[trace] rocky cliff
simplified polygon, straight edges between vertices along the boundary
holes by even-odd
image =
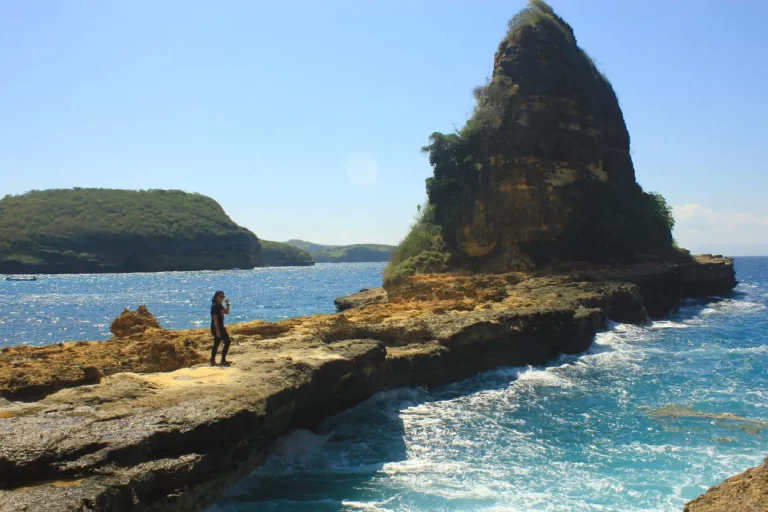
[[[236,268],[251,268],[261,265],[261,248],[258,238],[248,230],[235,224],[214,200],[205,196],[178,191],[156,190],[142,191],[97,189],[35,191],[18,196],[7,196],[0,201],[0,273],[65,273],[138,272],[184,270],[214,270]]]
[[[414,276],[388,290],[350,301],[353,308],[341,314],[296,318],[274,323],[257,321],[229,326],[233,341],[230,353],[236,364],[227,368],[206,366],[211,334],[205,330],[165,331],[140,320],[141,329],[104,342],[75,342],[43,347],[19,346],[0,350],[0,510],[82,511],[87,510],[201,510],[218,498],[225,488],[258,466],[276,437],[292,428],[309,426],[384,389],[413,385],[439,385],[503,365],[543,364],[562,353],[575,354],[589,349],[596,332],[609,320],[638,323],[676,308],[682,296],[725,292],[735,283],[731,260],[709,257],[682,265],[664,264],[617,265],[494,274],[446,274]]]
[[[572,28],[541,0],[532,0],[527,7],[513,18],[493,60],[492,79],[475,91],[477,102],[473,116],[459,132],[451,134],[434,133],[426,149],[435,173],[427,182],[428,197],[451,259],[448,265],[495,272],[567,261],[608,261],[673,260],[679,257],[672,247],[671,216],[661,196],[644,193],[636,181],[630,150],[630,139],[619,103],[611,84],[579,46]]]
[[[763,512],[768,511],[768,458],[762,466],[751,468],[740,474],[729,478],[720,484],[709,489],[705,494],[686,504],[683,512]]]

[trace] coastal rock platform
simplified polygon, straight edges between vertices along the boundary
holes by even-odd
[[[42,347],[13,347],[0,350],[0,510],[55,511],[94,510],[201,510],[217,500],[226,488],[258,466],[276,438],[293,428],[310,426],[381,391],[399,386],[432,386],[454,381],[503,365],[544,364],[560,354],[578,354],[589,349],[597,331],[610,321],[642,323],[675,310],[684,297],[723,295],[736,285],[731,259],[707,256],[686,264],[651,263],[617,266],[576,266],[537,272],[475,275],[431,274],[414,276],[387,291],[388,302],[353,307],[342,313],[296,318],[274,323],[258,321],[230,325],[232,367],[207,366],[210,333],[203,329],[176,331],[153,328],[103,342],[74,342]]]
[[[751,468],[742,473],[729,478],[723,482],[709,489],[706,493],[685,505],[684,512],[763,512],[768,511],[768,458],[762,466]]]

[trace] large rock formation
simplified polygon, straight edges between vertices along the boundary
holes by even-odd
[[[261,265],[261,250],[259,239],[251,232],[233,222],[217,202],[206,196],[174,190],[159,190],[63,189],[30,192],[19,196],[7,196],[0,200],[0,273],[75,273],[213,270],[236,268],[251,268]]]
[[[433,134],[428,150],[435,175],[427,181],[429,198],[454,264],[484,271],[500,271],[562,261],[632,261],[640,259],[674,259],[668,214],[658,197],[643,193],[635,178],[628,133],[614,89],[587,54],[577,44],[572,28],[541,0],[534,0],[510,22],[509,31],[496,52],[491,82],[476,90],[477,105],[473,116],[458,134]]]

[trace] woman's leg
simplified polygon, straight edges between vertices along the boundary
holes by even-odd
[[[218,348],[222,338],[214,336],[214,340],[211,354],[211,358],[210,361],[211,365],[215,365],[215,359]],[[226,354],[226,350],[225,348],[224,355]],[[228,342],[225,346],[226,347],[228,346]]]
[[[227,331],[225,330],[226,331],[222,332],[222,336],[221,340],[223,341],[222,354],[221,362],[224,363],[226,362],[226,355],[227,355],[230,344],[230,338]]]

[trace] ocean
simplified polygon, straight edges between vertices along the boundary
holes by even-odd
[[[599,335],[588,353],[560,358],[540,367],[500,368],[451,385],[428,389],[398,389],[385,392],[325,421],[316,431],[294,430],[278,441],[262,467],[230,489],[208,512],[270,511],[301,512],[352,511],[680,511],[683,504],[726,477],[760,463],[768,453],[768,258],[737,258],[738,288],[725,298],[687,301],[676,315],[642,327],[615,323]],[[380,284],[383,264],[326,264],[313,267],[260,269],[250,271],[66,276],[45,276],[35,283],[1,282],[4,292],[0,298],[0,346],[20,343],[39,344],[78,339],[105,339],[110,321],[124,307],[146,304],[166,328],[205,326],[210,295],[221,287],[232,297],[233,320],[272,319],[333,311],[332,298]]]
[[[224,290],[232,303],[232,314],[227,318],[228,323],[259,319],[273,321],[299,316],[334,312],[333,298],[357,292],[361,289],[381,286],[384,263],[320,264],[309,267],[272,267],[249,270],[123,274],[46,275],[33,282],[0,281],[0,347],[19,344],[42,345],[63,341],[82,340],[104,340],[111,336],[109,329],[111,321],[126,307],[133,309],[144,303],[166,329],[184,329],[209,326],[211,298],[216,290]]]

